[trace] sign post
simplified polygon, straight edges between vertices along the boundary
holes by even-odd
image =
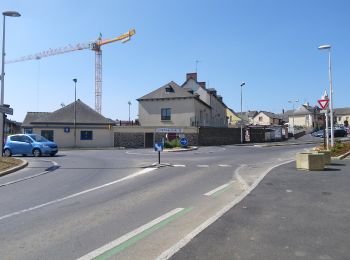
[[[322,110],[320,111],[323,112],[325,115],[325,126],[323,135],[324,141],[324,149],[330,150],[329,149],[329,141],[328,124],[328,105],[329,101],[328,96],[326,92],[326,90],[324,94],[318,102]]]
[[[154,148],[157,153],[158,151],[158,164],[160,164],[160,152],[163,151],[163,146],[164,148],[163,142],[157,142],[154,144]]]

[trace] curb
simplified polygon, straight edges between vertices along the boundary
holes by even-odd
[[[176,150],[165,149],[162,151],[167,152],[184,152],[198,150],[198,147],[191,147],[189,148],[175,149]]]
[[[24,168],[28,165],[28,162],[27,161],[22,159],[17,159],[22,161],[22,163],[20,165],[16,166],[0,172],[0,176],[3,176],[14,172]]]
[[[349,155],[350,155],[350,151],[346,153],[337,157],[332,157],[332,159],[334,159],[341,160],[345,158]]]

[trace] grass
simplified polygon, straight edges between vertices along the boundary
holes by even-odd
[[[9,157],[1,157],[0,160],[0,172],[11,168],[19,165],[23,162],[22,161],[18,159]]]

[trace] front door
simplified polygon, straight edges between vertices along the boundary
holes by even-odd
[[[154,133],[145,133],[145,148],[153,148],[154,144]]]

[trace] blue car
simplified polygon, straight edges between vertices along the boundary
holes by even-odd
[[[54,156],[58,151],[58,147],[56,143],[52,142],[41,136],[36,134],[17,134],[8,136],[4,148],[4,156],[8,157],[13,155],[20,154],[24,156],[29,155],[33,155],[36,157],[43,155],[47,155]]]

